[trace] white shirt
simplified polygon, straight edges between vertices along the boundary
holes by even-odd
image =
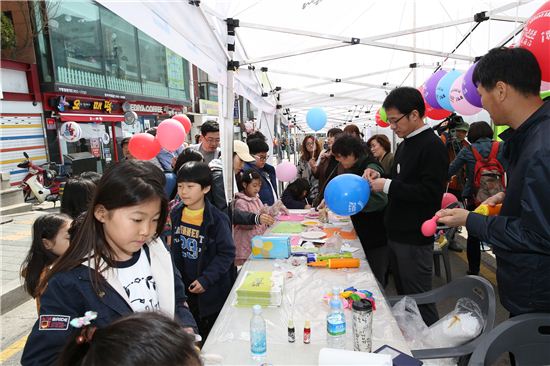
[[[156,283],[152,275],[150,263],[143,248],[138,252],[134,253],[131,259],[123,262],[117,262],[117,276],[125,291],[134,312],[147,311],[157,311],[160,309]]]

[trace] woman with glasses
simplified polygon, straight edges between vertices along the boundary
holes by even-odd
[[[367,142],[368,147],[373,155],[380,163],[386,175],[390,173],[392,165],[393,165],[394,157],[393,153],[391,153],[391,145],[389,140],[387,136],[382,134],[376,134],[371,137]]]
[[[277,185],[275,169],[273,166],[267,163],[269,156],[269,147],[265,141],[259,138],[255,138],[247,140],[247,144],[251,155],[255,158],[255,162],[245,163],[243,170],[253,169],[259,173],[262,179],[262,184],[259,192],[259,196],[262,203],[271,206],[278,200]]]
[[[314,169],[316,169],[316,162],[321,152],[321,146],[319,141],[312,135],[307,135],[304,139],[301,146],[301,155],[298,161],[297,167],[298,173],[298,177],[305,179],[309,183],[310,189],[308,197],[308,202],[312,202],[317,196],[319,188],[319,181],[314,175]]]

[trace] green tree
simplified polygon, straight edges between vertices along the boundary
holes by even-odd
[[[8,16],[3,12],[1,14],[1,48],[4,49],[14,48],[16,44],[16,41],[14,29],[12,22]]]

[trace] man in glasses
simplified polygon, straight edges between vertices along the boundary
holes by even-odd
[[[385,222],[387,232],[390,263],[399,295],[422,293],[432,289],[432,278],[434,237],[424,237],[420,229],[423,222],[433,217],[434,213],[441,208],[441,201],[446,185],[449,162],[447,152],[442,142],[434,133],[430,126],[424,123],[425,104],[421,94],[417,89],[409,87],[401,87],[391,91],[383,103],[391,128],[397,136],[404,139],[396,150],[394,161],[389,175],[382,178],[379,172],[366,168],[364,176],[369,179],[373,192],[383,191],[388,194],[389,201],[386,209]],[[437,321],[438,316],[435,304],[419,306],[423,319],[428,326]]]
[[[269,206],[274,204],[278,197],[277,192],[277,185],[275,168],[266,162],[269,158],[269,147],[263,139],[258,138],[247,139],[247,143],[251,155],[255,158],[255,162],[245,163],[243,170],[245,171],[249,169],[254,169],[259,173],[262,179],[261,187],[259,193],[260,200]]]
[[[213,159],[217,159],[220,154],[220,139],[219,124],[215,121],[209,120],[204,122],[201,126],[201,132],[200,143],[191,146],[189,147],[200,152],[203,156],[206,163],[210,163]]]

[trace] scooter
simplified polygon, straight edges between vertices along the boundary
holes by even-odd
[[[19,168],[28,169],[29,171],[21,183],[20,187],[23,189],[25,201],[35,198],[39,203],[43,203],[45,201],[52,201],[54,203],[60,199],[60,189],[66,181],[66,177],[58,176],[57,163],[46,163],[39,166],[34,164],[27,153],[24,151],[25,160],[17,165]],[[46,169],[42,167],[47,165],[51,168],[53,165],[54,169]]]

